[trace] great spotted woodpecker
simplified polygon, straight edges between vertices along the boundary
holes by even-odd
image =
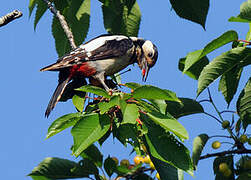
[[[93,78],[98,80],[102,85],[106,91],[110,90],[105,82],[105,77],[116,73],[127,67],[129,64],[137,63],[142,71],[142,80],[146,81],[150,68],[153,67],[156,62],[158,55],[158,51],[156,46],[150,41],[135,37],[129,37],[121,35],[101,35],[81,45],[77,48],[73,50],[69,53],[58,59],[56,63],[52,64],[41,69],[40,71],[59,71],[59,80],[58,85],[46,109],[45,116],[48,117],[50,113],[60,99],[62,94],[65,90],[66,86],[72,79],[81,77],[84,78]]]

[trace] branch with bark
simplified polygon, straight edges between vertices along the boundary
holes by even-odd
[[[52,2],[51,2],[48,0],[43,0],[47,5],[49,10],[57,17],[67,37],[70,43],[72,49],[78,48],[77,47],[74,41],[74,37],[71,30],[70,29],[63,15],[53,6]]]
[[[235,149],[237,150],[225,151],[219,152],[217,153],[207,154],[203,156],[200,157],[200,160],[212,157],[220,156],[224,156],[230,154],[246,154],[251,153],[251,150],[249,149]]]
[[[17,10],[12,11],[14,12],[9,13],[6,15],[1,17],[0,20],[0,27],[5,25],[16,19],[21,17],[22,16],[22,12],[21,12]]]

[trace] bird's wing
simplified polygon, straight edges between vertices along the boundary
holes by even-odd
[[[100,60],[117,57],[125,55],[127,51],[133,47],[134,46],[133,41],[129,38],[125,36],[119,35],[114,35],[112,36],[101,36],[91,40],[84,44],[79,46],[79,47],[57,60],[57,62],[53,64],[41,69],[41,71],[47,71],[60,70],[60,69],[72,66],[76,64],[80,64],[85,61],[93,61]]]

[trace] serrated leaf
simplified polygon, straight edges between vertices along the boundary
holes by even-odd
[[[76,124],[81,118],[81,117],[85,116],[84,114],[80,113],[70,113],[72,114],[68,114],[60,117],[53,122],[48,129],[47,135],[46,137],[47,139],[64,130],[67,128],[68,128]]]
[[[125,86],[129,88],[134,90],[135,89],[143,85],[140,84],[131,82],[132,83],[126,83]]]
[[[172,5],[172,7],[178,15],[179,16],[182,18],[186,19],[199,24],[205,29],[205,24],[208,11],[209,7],[209,0],[170,0],[170,2]]]
[[[66,179],[88,177],[88,174],[84,172],[82,167],[77,163],[66,159],[64,159],[53,157],[47,157],[49,158],[45,158],[37,167],[35,167],[29,175],[30,176],[43,176],[50,179]]]
[[[246,130],[247,127],[250,123],[251,125],[251,79],[250,77],[244,88],[240,94],[236,105],[237,107],[237,112],[240,117],[241,120],[243,125],[244,130]]]
[[[186,64],[186,58],[182,58],[179,60],[179,64],[178,67],[180,71],[187,75],[191,78],[196,79],[194,80],[198,80],[200,74],[203,69],[209,62],[208,58],[206,57],[208,56],[205,56],[200,59],[200,60],[195,63],[189,68],[184,72],[185,62]]]
[[[141,86],[133,90],[135,91],[132,94],[135,99],[139,98],[140,99],[160,99],[172,101],[180,102],[180,101],[177,97],[175,93],[171,91],[163,89],[161,89],[157,87],[149,85],[143,85],[145,86]]]
[[[95,94],[99,96],[102,96],[106,98],[111,98],[111,96],[109,96],[108,92],[101,88],[94,86],[88,85],[84,85],[86,86],[81,86],[83,87],[79,88],[75,90],[80,91],[87,92]]]
[[[139,110],[137,106],[138,105],[132,104],[127,104],[127,105],[124,111],[123,115],[123,119],[122,124],[126,124],[128,123],[132,124],[136,124],[136,120],[139,116]]]
[[[164,130],[164,129],[148,120],[144,117],[144,123],[147,127],[148,129],[148,133],[144,136],[148,147],[149,153],[154,157],[162,161],[170,164],[174,166],[187,172],[192,175],[193,173],[193,167],[192,162],[190,158],[190,153],[188,149],[181,143],[174,138],[174,136]]]
[[[229,20],[231,22],[243,22],[247,23],[251,22],[251,14],[250,16],[251,10],[251,2],[250,0],[246,0],[248,1],[243,2],[240,7],[240,14],[238,16],[234,17],[230,17]]]
[[[238,35],[235,31],[231,30],[224,33],[220,36],[212,41],[206,45],[203,49],[192,52],[187,55],[185,62],[185,67],[183,71],[184,72],[185,72],[189,69],[196,63],[199,61],[201,61],[204,56],[205,56],[216,49],[217,49],[230,42],[232,42],[236,40],[238,40]]]
[[[171,101],[166,101],[167,106],[165,111],[169,113],[176,118],[179,118],[183,116],[199,113],[203,113],[204,111],[203,107],[195,100],[194,99],[184,98],[179,97],[181,103],[179,103]]]
[[[237,66],[241,67],[243,64],[247,64],[251,63],[251,59],[249,58],[251,55],[251,49],[249,48],[242,47],[238,47],[228,51],[217,57],[204,68],[198,80],[198,85],[197,96],[207,87],[214,81],[219,77],[230,70],[234,67]]]
[[[72,129],[71,132],[74,140],[74,144],[72,149],[73,153],[75,156],[79,156],[84,150],[92,144],[97,141],[109,130],[110,126],[110,120],[108,116],[106,115],[101,115],[99,118],[99,115],[95,113],[91,114],[89,114],[81,118],[75,125]]]
[[[233,68],[221,76],[221,78],[219,84],[219,91],[221,91],[229,107],[231,101],[233,98],[237,90],[238,86],[242,71],[242,68],[234,67]]]
[[[111,175],[115,172],[116,168],[116,164],[114,160],[112,158],[108,157],[107,157],[104,162],[104,168],[108,176],[111,177]]]
[[[175,167],[154,157],[151,157],[151,161],[153,162],[156,169],[160,176],[160,178],[166,180],[164,179],[173,180],[184,180],[184,174],[182,170],[178,169]]]
[[[34,30],[35,30],[39,21],[45,12],[46,12],[47,8],[48,8],[46,3],[42,0],[36,0],[37,6],[35,17],[34,24]]]
[[[109,34],[121,34],[129,36],[137,36],[140,24],[141,19],[141,15],[139,7],[136,1],[135,0],[131,1],[122,2],[120,1],[116,1],[104,0],[102,7],[104,24],[105,28]]]
[[[115,137],[125,146],[126,146],[128,142],[129,143],[133,145],[139,145],[137,137],[138,135],[136,126],[132,124],[123,124],[119,126],[120,127],[114,129],[113,132],[114,137]]]
[[[87,98],[76,95],[74,95],[72,99],[73,104],[79,112],[82,112],[84,108],[85,100]]]
[[[194,138],[193,145],[193,147],[192,158],[195,171],[197,168],[198,162],[200,158],[200,157],[205,145],[207,142],[209,138],[210,137],[206,134],[202,134],[198,135],[198,136]]]
[[[215,180],[232,180],[236,179],[234,177],[233,158],[233,156],[231,155],[227,156],[220,156],[216,157],[213,163],[213,167],[214,173],[216,177],[215,176]],[[226,163],[231,171],[232,171],[231,175],[228,177],[224,176],[219,170],[219,165],[222,163]]]
[[[157,124],[159,125],[166,130],[169,131],[173,132],[175,135],[183,139],[188,139],[188,133],[184,127],[174,118],[170,115],[165,115],[157,112],[153,112],[149,113],[148,111],[147,116],[148,116]]]
[[[80,154],[80,155],[82,158],[91,160],[96,165],[99,167],[102,167],[103,160],[103,156],[97,147],[93,144],[91,145]]]

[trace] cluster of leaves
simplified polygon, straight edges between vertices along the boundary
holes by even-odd
[[[89,85],[81,87],[77,91],[93,93],[99,96],[86,106],[84,112],[71,113],[63,116],[55,120],[48,129],[47,138],[51,137],[67,128],[72,127],[71,131],[74,141],[72,148],[72,152],[76,157],[80,156],[86,159],[94,160],[93,155],[96,159],[100,153],[96,147],[94,149],[94,143],[97,142],[101,145],[111,134],[125,146],[130,144],[135,152],[140,155],[144,155],[149,154],[154,164],[162,179],[167,179],[171,175],[165,171],[165,167],[171,168],[174,175],[178,176],[178,169],[193,174],[193,166],[189,151],[180,141],[188,138],[188,134],[184,127],[175,118],[190,114],[203,112],[203,108],[195,100],[184,98],[177,98],[173,92],[148,85],[141,86],[140,84],[132,83],[126,83],[125,86],[131,89],[132,93],[127,93],[121,92],[115,93],[111,96],[103,89]],[[120,167],[110,167],[107,173],[110,177],[114,171],[119,176],[128,176],[129,174],[138,173],[135,168],[126,172],[122,171]],[[29,175],[36,176],[52,177],[47,172],[53,169],[46,168],[48,171],[41,173],[41,164]],[[106,170],[106,160],[102,163],[102,158],[98,158],[100,163],[93,164],[98,168],[103,164]],[[76,108],[80,109],[79,105],[84,103],[80,98],[80,102],[75,103]],[[42,162],[43,167],[48,162]],[[62,172],[69,172],[70,170],[66,171],[62,169]],[[62,178],[63,176],[58,175],[57,178]],[[88,175],[94,174],[91,171]],[[85,153],[87,151],[92,154]]]

